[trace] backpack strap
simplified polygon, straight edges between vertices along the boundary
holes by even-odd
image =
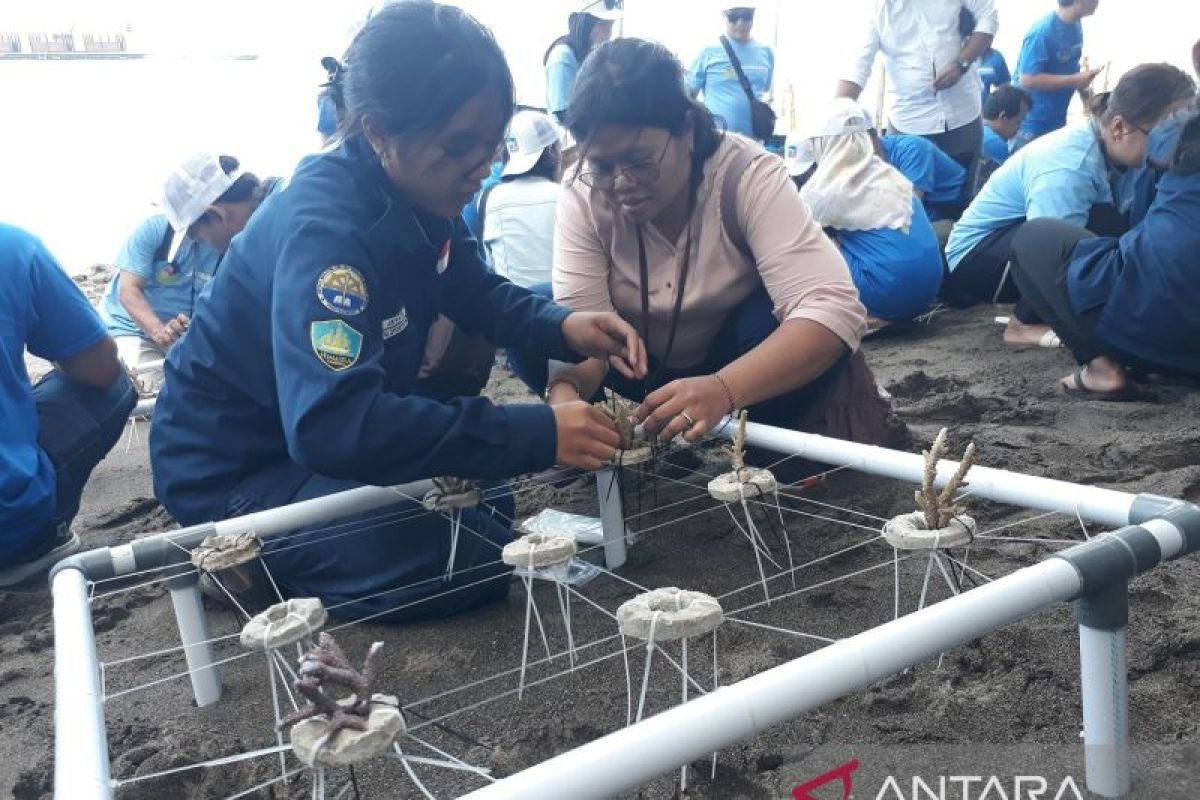
[[[753,262],[755,258],[746,236],[739,216],[738,205],[738,189],[746,171],[755,160],[766,155],[766,151],[762,150],[757,151],[747,148],[740,148],[733,157],[724,175],[720,195],[720,211],[723,229],[726,235],[740,252]]]

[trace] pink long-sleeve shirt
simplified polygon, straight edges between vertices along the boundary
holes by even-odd
[[[736,151],[761,146],[740,136],[728,135],[706,164],[691,227],[691,260],[675,340],[667,366],[682,369],[701,363],[728,314],[761,284],[766,286],[778,320],[806,319],[821,324],[843,340],[851,350],[857,349],[865,329],[865,312],[842,255],[812,218],[788,176],[784,163],[773,154],[755,159],[743,174],[737,193],[738,223],[755,258],[747,258],[728,236],[721,218],[721,188]],[[603,193],[568,178],[561,198],[556,227],[553,281],[555,300],[578,311],[615,311],[640,331],[642,308],[636,223]],[[688,233],[686,227],[674,243],[662,235],[652,223],[643,226],[649,277],[649,352],[660,361],[664,357]]]

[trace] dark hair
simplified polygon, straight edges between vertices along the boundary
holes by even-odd
[[[592,47],[591,36],[595,26],[603,21],[599,18],[586,12],[573,12],[568,17],[568,33],[555,39],[548,48],[543,58],[543,65],[547,64],[553,50],[560,44],[565,44],[571,49],[579,63],[583,62],[588,55]]]
[[[255,174],[248,172],[243,172],[229,188],[216,199],[213,203],[225,203],[240,202],[250,199],[254,192],[260,186],[260,180]],[[238,170],[240,163],[237,158],[227,155],[219,155],[218,161],[222,169],[227,175],[231,175]]]
[[[1173,105],[1195,96],[1196,86],[1191,76],[1174,66],[1166,63],[1145,63],[1137,66],[1124,74],[1111,92],[1097,93],[1087,102],[1087,110],[1090,115],[1105,124],[1120,116],[1135,127],[1149,128],[1158,122]]]
[[[509,114],[514,104],[514,82],[503,53],[489,30],[460,8],[427,0],[405,0],[388,5],[373,15],[353,39],[327,91],[339,114],[339,136],[360,131],[365,116],[377,120],[385,133],[403,137],[419,136],[436,130],[445,124],[463,104],[484,91],[494,91]]]
[[[994,120],[1004,116],[1010,118],[1018,117],[1022,105],[1033,108],[1033,97],[1026,91],[1018,87],[1009,84],[995,88],[989,96],[984,106],[982,115],[984,119]]]
[[[600,127],[613,124],[634,127],[652,127],[664,129],[675,137],[685,133],[690,125],[695,137],[692,170],[692,187],[693,197],[701,178],[704,164],[719,148],[723,135],[712,113],[692,97],[685,86],[683,66],[676,56],[661,44],[636,38],[623,38],[605,43],[596,49],[580,69],[567,113],[567,125],[573,136],[586,147],[588,141]]]

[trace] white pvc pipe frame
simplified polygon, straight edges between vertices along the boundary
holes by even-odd
[[[641,784],[694,759],[741,740],[960,643],[982,635],[1079,593],[1079,574],[1065,560],[1052,559],[722,689],[538,765],[469,795],[477,800],[555,796],[603,798]],[[55,633],[56,721],[55,796],[69,800],[111,797],[104,714],[86,574],[78,566],[57,570],[52,581]],[[1076,514],[1082,519],[1114,527],[1127,524],[1135,498],[1132,494],[976,466],[969,473],[972,496],[1037,509]],[[925,469],[922,456],[751,423],[747,427],[747,443],[791,455],[891,478],[919,482]],[[250,531],[265,538],[420,496],[428,482],[400,487],[366,487],[215,523],[211,532],[236,534]],[[1167,559],[1182,550],[1182,535],[1169,524],[1154,530]],[[118,575],[134,572],[131,545],[104,550]],[[957,464],[943,460],[937,469],[937,485],[944,485]],[[177,532],[147,538],[167,539]]]

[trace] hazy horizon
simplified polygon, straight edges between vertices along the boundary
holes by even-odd
[[[71,24],[97,32],[131,26],[131,46],[152,49],[162,57],[141,61],[0,61],[0,92],[9,111],[0,129],[4,191],[0,193],[0,220],[20,225],[41,236],[72,272],[112,259],[134,224],[148,211],[168,166],[196,149],[236,154],[247,169],[263,174],[289,174],[299,158],[317,148],[315,101],[322,55],[340,53],[372,4],[359,0],[338,4],[273,0],[211,0],[203,6],[153,0],[39,0],[11,3],[0,29]],[[834,2],[761,2],[755,37],[777,48],[777,96],[791,86],[801,115],[828,97],[861,27],[866,0]],[[1200,4],[1175,0],[1102,0],[1097,15],[1085,21],[1085,53],[1095,67],[1111,61],[1110,81],[1141,61],[1164,60],[1189,68],[1190,46],[1200,34]],[[460,4],[492,28],[509,59],[523,104],[541,105],[544,92],[541,58],[549,42],[565,29],[566,15],[575,4],[566,0],[463,0]],[[677,53],[685,65],[721,32],[720,3],[713,0],[627,0],[623,34],[658,39]],[[1054,0],[997,0],[1002,22],[996,45],[1014,67],[1023,34],[1034,20],[1054,9]],[[255,53],[256,61],[230,61],[210,57],[219,54]],[[863,98],[874,104],[871,86]]]

